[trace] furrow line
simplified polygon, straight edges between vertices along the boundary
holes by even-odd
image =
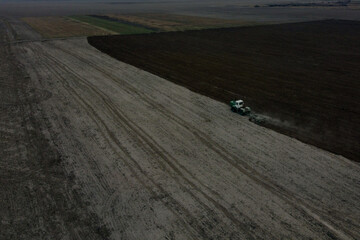
[[[206,212],[212,213],[212,209],[204,203],[183,185],[177,177],[180,177],[188,184],[194,189],[201,194],[229,219],[235,224],[239,227],[244,230],[245,233],[252,232],[251,226],[257,226],[259,231],[260,227],[249,219],[243,216],[247,221],[252,223],[246,224],[240,221],[225,207],[219,203],[207,194],[188,178],[183,175],[183,174],[172,162],[163,152],[167,152],[157,144],[153,138],[152,138],[133,122],[126,118],[124,114],[119,112],[121,111],[118,108],[114,107],[112,101],[105,94],[101,92],[81,78],[77,73],[73,72],[74,75],[77,75],[78,79],[82,80],[84,84],[86,84],[103,99],[104,103],[127,127],[133,130],[133,131],[138,134],[132,135],[136,138],[141,138],[140,143],[144,142],[151,148],[154,153],[162,158],[170,167],[176,174],[171,175],[174,180],[186,191],[204,207],[208,211]],[[160,166],[162,166],[164,172],[168,172],[165,165],[159,162]],[[69,67],[65,65],[68,71],[72,71]],[[191,174],[196,180],[198,179]],[[215,193],[212,189],[211,193]],[[249,235],[248,238],[253,237]],[[129,134],[132,134],[130,130]],[[172,158],[172,160],[177,161]],[[205,188],[209,189],[208,187]],[[242,214],[238,211],[242,215]]]
[[[305,206],[302,200],[291,196],[293,195],[266,177],[260,174],[246,163],[227,151],[200,130],[194,131],[190,124],[174,115],[169,114],[164,107],[154,102],[144,94],[140,93],[132,86],[123,80],[120,80],[111,74],[102,69],[93,63],[84,58],[59,47],[57,47],[61,50],[89,65],[96,69],[119,84],[123,88],[125,86],[140,97],[146,100],[146,102],[157,109],[169,118],[175,121],[199,138],[198,139],[214,151],[233,167],[253,180],[253,181],[279,197],[286,202],[297,209],[309,218],[318,222],[321,218],[321,224],[329,230],[338,235],[345,235],[338,230],[334,231],[335,227],[329,228],[330,224],[314,213],[317,210],[310,206]],[[239,160],[243,166],[243,167],[238,164]],[[309,214],[311,208],[313,213]]]
[[[88,111],[88,116],[92,119],[99,129],[105,128],[105,133],[101,131],[102,135],[112,149],[118,156],[126,165],[130,170],[137,180],[140,183],[154,196],[159,198],[163,203],[173,214],[177,216],[184,221],[188,222],[192,229],[189,229],[188,224],[184,224],[184,227],[193,235],[194,239],[198,238],[194,235],[194,230],[197,234],[204,235],[204,231],[200,232],[197,230],[202,228],[200,224],[196,224],[195,228],[193,228],[194,222],[196,223],[198,221],[193,217],[192,217],[190,212],[178,202],[173,198],[167,192],[163,187],[158,184],[149,176],[146,173],[131,155],[128,151],[118,140],[114,134],[103,121],[97,113],[74,89],[70,87],[64,78],[59,74],[58,76],[64,83],[65,81],[68,86],[63,85],[73,96],[77,98],[78,103],[82,106]],[[131,160],[135,167],[148,181],[143,181],[139,175],[129,162],[123,156],[124,153],[127,158]],[[161,193],[160,195],[149,186],[146,184],[149,180]],[[169,206],[168,202],[164,200],[161,196],[166,196],[166,197],[173,206]],[[118,149],[112,146],[114,144],[120,149],[123,154],[119,153]],[[185,213],[187,221],[181,216],[181,215]],[[54,69],[53,66],[49,66],[49,68]]]

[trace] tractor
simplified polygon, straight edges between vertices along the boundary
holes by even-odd
[[[239,113],[241,115],[250,115],[251,111],[250,107],[245,107],[244,105],[244,101],[242,100],[232,100],[234,101],[230,101],[231,110],[236,113]]]

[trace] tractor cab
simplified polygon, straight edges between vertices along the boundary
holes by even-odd
[[[239,100],[235,101],[235,106],[238,108],[240,108],[244,106],[244,104],[243,100]]]
[[[238,113],[242,115],[249,115],[251,111],[252,110],[248,107],[244,107],[244,101],[242,100],[232,100],[234,101],[230,101],[230,106],[232,111]]]
[[[243,107],[244,105],[244,101],[242,100],[235,100],[230,102],[230,106],[233,108],[239,109]]]

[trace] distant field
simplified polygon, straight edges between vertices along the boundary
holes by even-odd
[[[195,30],[213,28],[243,26],[258,25],[259,23],[255,22],[236,20],[232,20],[213,18],[192,16],[172,14],[142,14],[122,15],[108,14],[109,17],[120,20],[141,25],[145,27],[151,28],[155,29],[159,31],[172,31]]]
[[[155,32],[172,31],[197,30],[201,29],[214,28],[229,27],[254,25],[258,23],[235,20],[231,20],[211,18],[200,17],[169,14],[147,14],[125,15],[116,15],[110,14],[105,16],[99,15],[83,16],[83,15],[67,17],[33,17],[23,18],[23,20],[43,36],[47,38],[85,36],[109,35],[116,34],[122,34],[126,35],[131,34],[139,34]]]
[[[95,26],[121,34],[134,34],[149,33],[154,31],[147,29],[143,27],[135,26],[132,25],[110,20],[92,16],[73,16],[72,19],[90,24],[91,25]]]
[[[83,36],[104,35],[108,35],[113,33],[107,30],[101,29],[97,27],[77,21],[64,17],[30,17],[28,18],[23,18],[23,20],[44,37],[47,38],[66,37]]]
[[[120,60],[165,78],[195,91],[227,103],[234,98],[242,98],[257,113],[268,116],[264,125],[273,129],[309,143],[360,162],[360,54],[360,22],[330,20],[326,21],[250,27],[164,33],[134,36],[122,36],[92,37],[88,38],[90,44]]]

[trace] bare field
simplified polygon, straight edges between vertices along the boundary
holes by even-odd
[[[251,123],[246,119],[230,112],[227,105],[190,91],[164,79],[112,58],[90,46],[84,38],[70,40],[38,41],[1,45],[0,98],[0,192],[0,239],[249,239],[360,239],[360,205],[360,166],[346,159]],[[13,38],[11,29],[1,24],[1,37],[9,35],[3,42]]]
[[[264,115],[266,120],[263,125],[303,141],[355,160],[360,162],[360,132],[353,129],[360,129],[360,96],[359,83],[360,47],[359,43],[360,22],[329,20],[325,21],[237,28],[165,33],[136,36],[114,36],[89,38],[90,44],[120,60],[148,71],[200,93],[226,103],[233,99],[243,99],[256,113]]]
[[[134,23],[151,28],[161,31],[179,31],[212,28],[228,27],[257,25],[261,23],[255,22],[237,20],[233,20],[214,18],[193,16],[173,14],[150,14],[142,13],[144,14],[120,15],[112,14],[106,15],[112,18],[132,23]]]
[[[28,24],[38,32],[45,38],[72,37],[79,36],[85,36],[104,35],[115,34],[111,30],[102,29],[92,25],[77,21],[71,19],[66,17],[28,17],[21,19]]]
[[[87,202],[82,198],[75,181],[73,173],[65,170],[65,155],[60,154],[59,150],[53,140],[54,132],[49,130],[50,124],[44,111],[40,106],[41,102],[52,98],[53,94],[52,90],[47,90],[41,85],[34,84],[33,80],[18,59],[27,56],[20,54],[15,50],[15,46],[2,44],[17,40],[35,40],[39,38],[38,34],[32,33],[29,28],[20,21],[0,21],[0,206],[0,239],[63,239],[68,237],[75,238],[79,236],[89,239],[108,239],[109,233],[96,214],[87,208]],[[32,71],[37,70],[35,65]]]

